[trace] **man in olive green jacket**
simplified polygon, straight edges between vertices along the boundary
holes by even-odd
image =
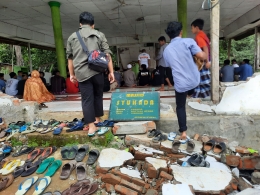
[[[94,123],[100,122],[100,117],[103,116],[103,90],[104,80],[103,73],[98,72],[91,70],[88,66],[88,56],[84,51],[77,37],[76,32],[75,32],[68,38],[67,45],[67,50],[66,50],[68,61],[68,66],[70,74],[70,80],[74,83],[79,82],[79,87],[81,92],[82,106],[84,117],[84,123],[89,126],[89,135],[94,134],[97,130]],[[112,53],[109,48],[106,38],[104,34],[94,29],[94,18],[92,14],[87,12],[82,12],[79,17],[80,26],[79,31],[81,36],[87,47],[89,52],[96,50],[100,50],[106,53],[110,60],[108,65],[109,73],[108,77],[110,82],[113,83],[114,81],[114,77],[112,60],[110,54]]]

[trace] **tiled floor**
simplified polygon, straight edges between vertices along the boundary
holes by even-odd
[[[47,107],[49,108],[43,109],[43,112],[70,112],[82,111],[80,94],[71,94],[69,95],[56,95],[56,99],[55,101],[46,103]],[[171,90],[172,91],[163,91],[158,93],[160,93],[160,97],[162,102],[170,102],[174,101],[175,95],[175,91]],[[109,110],[110,106],[111,98],[112,93],[105,92],[103,96],[103,106],[104,110]],[[139,92],[148,91],[152,91],[152,88],[120,88],[120,92],[135,91]],[[157,88],[155,90],[159,88],[157,86]]]

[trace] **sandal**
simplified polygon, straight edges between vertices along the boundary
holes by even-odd
[[[147,132],[149,132],[147,136],[148,138],[152,138],[156,136],[159,132],[159,130],[154,129],[149,131]]]
[[[26,177],[33,174],[37,170],[40,165],[42,161],[40,160],[36,161],[35,163],[29,162],[27,162],[23,173],[22,172],[21,177]]]
[[[207,141],[205,144],[204,142],[203,149],[206,153],[207,152],[208,152],[213,149],[216,143],[214,140],[211,140]]]
[[[76,156],[75,159],[77,162],[81,162],[84,158],[89,150],[89,146],[88,145],[84,145],[79,148]]]
[[[55,157],[51,157],[49,158],[48,158],[42,161],[42,162],[39,166],[39,167],[36,171],[37,174],[41,174],[45,172],[49,165],[51,165],[55,159],[53,158]]]
[[[52,177],[60,167],[62,165],[62,161],[60,160],[55,160],[49,167],[47,171],[44,176],[47,176]]]
[[[167,136],[161,133],[157,134],[152,140],[155,144],[156,143],[162,142],[167,140]]]
[[[46,147],[39,158],[39,160],[43,160],[50,156],[52,154],[57,150],[57,147],[47,147],[47,149]]]
[[[76,166],[76,170],[77,180],[80,181],[86,179],[87,175],[87,171],[86,168],[87,170],[85,163],[81,162],[79,163],[77,163]]]
[[[18,191],[14,194],[17,195],[24,195],[34,184],[38,179],[38,177],[37,176],[33,176],[35,177],[25,179],[22,183],[21,182],[18,188]]]
[[[172,143],[172,152],[175,153],[179,153],[179,148],[181,144],[182,143],[178,140],[174,140]]]
[[[8,175],[4,177],[0,177],[0,191],[1,191],[7,188],[12,184],[14,180],[14,176],[11,174]]]
[[[189,135],[188,137],[187,135],[185,140],[178,140],[182,143],[180,144],[186,144],[190,139]]]
[[[192,153],[193,152],[195,147],[195,143],[193,141],[189,140],[187,143],[187,147],[186,151],[189,153]]]
[[[98,187],[98,183],[96,182],[92,183],[88,185],[85,185],[83,186],[78,194],[79,195],[90,195],[97,191]]]
[[[97,160],[100,154],[98,150],[96,149],[94,149],[89,152],[89,156],[87,161],[86,164],[89,165],[93,165]]]
[[[42,194],[43,191],[47,188],[51,181],[51,178],[49,176],[45,176],[45,177],[38,179],[38,180],[34,187],[35,187],[35,190],[33,194],[31,195],[38,195]]]
[[[64,180],[69,178],[69,175],[70,177],[72,171],[75,169],[77,162],[78,161],[73,160],[63,165],[60,176],[60,179]]]
[[[99,137],[100,136],[103,135],[109,131],[111,129],[108,127],[101,127],[99,131],[98,132]]]
[[[76,124],[75,122],[75,125],[69,129],[65,131],[68,132],[79,131],[83,130],[84,126],[84,123],[80,121],[79,120]]]
[[[26,162],[31,162],[35,160],[44,150],[45,149],[35,149],[30,153],[28,154]]]
[[[54,128],[53,135],[59,135],[62,131],[65,126],[66,128],[66,123],[61,123],[55,130]]]
[[[11,156],[16,157],[21,156],[21,155],[30,153],[31,152],[35,149],[34,147],[24,146],[22,146],[17,153],[15,153]]]
[[[85,180],[79,181],[73,184],[71,184],[71,186],[69,188],[62,192],[62,195],[70,195],[76,193],[74,192],[78,192],[75,190],[77,190],[83,186],[83,185],[87,185],[90,184],[90,180],[86,179]]]
[[[170,141],[174,141],[174,140],[177,135],[178,134],[174,132],[170,132],[168,135],[168,140]]]
[[[213,153],[218,155],[222,153],[226,150],[226,144],[223,142],[222,142],[215,144],[215,145],[213,149]]]

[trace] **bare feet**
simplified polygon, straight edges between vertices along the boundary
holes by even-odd
[[[95,125],[94,123],[89,123],[88,126],[89,128],[89,132],[87,133],[91,134],[95,133],[98,129]]]
[[[97,120],[93,123],[97,123],[102,122],[101,118],[99,117],[94,118]]]
[[[184,132],[181,133],[180,140],[186,140],[187,139],[187,135],[185,130]]]

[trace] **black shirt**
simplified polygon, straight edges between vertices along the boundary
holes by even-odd
[[[24,93],[24,89],[26,80],[20,80],[18,83],[17,88],[18,92],[17,95],[22,95],[22,97]]]
[[[138,75],[139,82],[139,86],[142,86],[149,85],[150,78],[150,74],[148,70],[141,70]]]

